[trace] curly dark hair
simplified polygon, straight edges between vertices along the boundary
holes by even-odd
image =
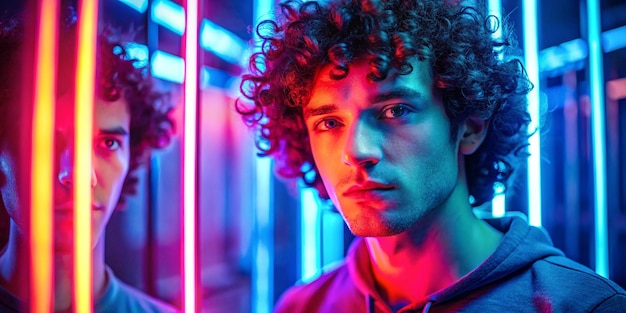
[[[485,16],[476,9],[440,0],[339,0],[328,2],[315,2],[287,1],[281,4],[281,17],[278,21],[264,20],[257,26],[256,33],[262,41],[260,51],[252,55],[249,62],[250,73],[244,75],[240,88],[244,98],[237,99],[236,108],[247,125],[258,132],[256,143],[262,156],[273,156],[277,162],[276,170],[279,175],[288,178],[301,178],[307,186],[315,187],[323,198],[328,197],[314,162],[303,117],[303,108],[309,101],[315,75],[324,65],[333,64],[332,78],[338,80],[346,76],[351,62],[358,58],[368,59],[371,70],[369,77],[374,80],[384,80],[392,67],[405,74],[413,70],[409,60],[415,58],[430,63],[435,86],[442,95],[446,114],[451,123],[452,134],[456,135],[459,124],[472,114],[490,121],[485,141],[474,154],[466,156],[466,169],[469,191],[475,200],[471,204],[476,207],[492,199],[494,183],[501,182],[505,188],[515,169],[527,156],[529,114],[525,95],[533,88],[519,59],[512,57],[518,53],[515,39],[508,25],[493,16]],[[495,39],[493,35],[498,28],[502,28],[502,36]]]
[[[96,96],[103,100],[112,102],[124,97],[128,104],[128,109],[131,117],[129,133],[130,155],[129,168],[118,203],[118,208],[125,204],[126,197],[135,193],[138,181],[136,171],[146,160],[151,150],[163,148],[168,145],[173,132],[174,124],[169,114],[172,108],[169,94],[157,90],[155,83],[146,64],[140,64],[137,60],[130,57],[125,48],[126,43],[131,41],[133,36],[132,32],[123,32],[108,24],[100,28],[97,39],[96,72]],[[23,43],[23,24],[19,18],[10,18],[5,16],[0,22],[0,59],[5,65],[0,73],[0,113],[11,111],[8,106],[19,97],[19,85],[13,82],[14,78],[21,70],[18,65],[23,61],[20,53]],[[57,94],[69,93],[74,86],[76,45],[76,15],[71,7],[65,13],[59,36],[59,55],[57,79]],[[5,120],[5,113],[0,115],[0,130],[0,140],[5,140],[6,127],[11,127]]]

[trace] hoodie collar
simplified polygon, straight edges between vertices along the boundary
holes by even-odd
[[[501,243],[494,252],[483,263],[451,285],[429,296],[422,301],[409,304],[397,312],[422,309],[422,312],[428,312],[434,303],[441,302],[448,300],[506,277],[511,274],[532,264],[537,260],[550,256],[563,255],[561,251],[554,247],[548,234],[542,229],[530,226],[522,214],[495,219],[485,219],[491,226],[504,233]],[[349,274],[357,289],[365,296],[368,313],[381,312],[393,312],[384,301],[376,289],[370,262],[369,252],[363,239],[357,237],[351,245],[346,257]]]

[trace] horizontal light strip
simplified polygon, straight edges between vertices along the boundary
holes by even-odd
[[[148,0],[118,0],[121,2],[127,5],[138,12],[143,14],[147,10],[148,4]]]
[[[566,65],[585,60],[588,55],[588,50],[587,43],[582,39],[579,38],[574,40],[562,43],[562,44],[544,49],[539,54],[539,65],[542,72],[551,71],[562,67]]]
[[[200,43],[203,48],[213,53],[219,57],[231,63],[240,63],[246,47],[245,42],[231,32],[223,28],[207,19],[202,20]]]
[[[603,47],[605,52],[610,52],[626,47],[626,26],[622,26],[620,27],[606,31],[602,35],[602,41]]]
[[[203,19],[201,24],[200,33],[200,44],[202,48],[213,53],[224,60],[228,62],[237,64],[241,62],[242,58],[247,47],[245,42],[233,33],[207,19]],[[167,0],[156,0],[152,8],[152,17],[155,22],[167,28],[180,35],[184,34],[185,21],[185,17],[183,8],[177,4]]]
[[[169,29],[177,34],[182,36],[185,30],[185,11],[182,6],[170,1],[166,0],[156,0],[152,5],[152,19],[157,23]]]
[[[31,166],[31,174],[30,253],[31,280],[30,285],[30,306],[31,312],[40,313],[47,313],[51,311],[52,300],[52,217],[53,197],[52,193],[53,161],[53,143],[55,104],[56,76],[57,36],[59,7],[56,0],[45,0],[39,2],[39,21],[37,31],[34,96],[33,101],[33,122]]]
[[[162,79],[173,82],[179,83],[183,83],[185,76],[185,61],[180,57],[160,51],[156,51],[152,56],[152,61],[151,72],[153,76]]]

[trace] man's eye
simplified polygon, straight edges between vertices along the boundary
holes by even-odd
[[[98,145],[99,147],[107,150],[112,151],[118,150],[121,146],[121,144],[119,140],[110,138],[106,138],[106,139],[101,140]]]
[[[328,118],[320,121],[315,125],[315,129],[318,130],[329,130],[334,128],[340,126],[340,122],[333,118]]]
[[[402,117],[407,115],[410,111],[405,105],[399,104],[397,105],[389,106],[382,111],[380,118],[387,119],[393,119]]]

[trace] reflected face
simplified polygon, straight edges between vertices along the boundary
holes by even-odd
[[[340,80],[332,80],[329,76],[330,67],[323,68],[315,80],[311,100],[303,110],[315,163],[330,197],[353,233],[358,236],[385,236],[398,234],[412,227],[427,214],[444,203],[448,198],[458,182],[459,164],[459,140],[451,141],[450,123],[446,116],[440,96],[435,92],[427,63],[413,62],[414,71],[407,75],[400,75],[393,70],[384,81],[376,82],[368,80],[369,66],[366,62],[360,61],[352,63],[348,76]]]
[[[92,196],[92,248],[100,240],[107,223],[118,202],[125,178],[128,172],[130,155],[129,142],[130,116],[126,100],[122,99],[114,102],[108,102],[98,99],[94,106],[93,141]],[[74,130],[72,115],[65,112],[71,112],[73,104],[69,95],[58,98],[56,115],[55,144],[54,213],[55,252],[60,253],[71,253],[72,205],[73,168]],[[16,174],[15,151],[10,144],[4,144],[0,153],[0,169],[4,175],[7,183],[1,186],[2,198],[10,216],[23,230],[25,221],[22,220],[20,212],[24,209],[18,196],[16,188],[19,178]]]

